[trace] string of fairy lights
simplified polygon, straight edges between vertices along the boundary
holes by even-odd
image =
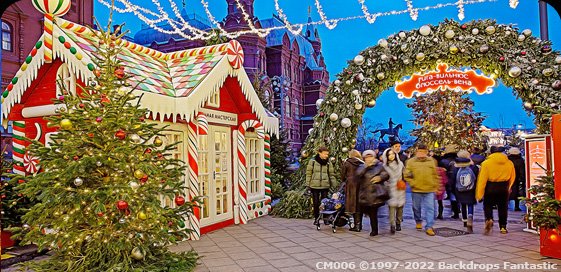
[[[293,34],[297,35],[301,33],[303,28],[308,25],[324,25],[329,29],[333,29],[337,26],[339,22],[360,19],[365,19],[368,23],[373,24],[378,17],[404,14],[408,13],[412,20],[417,20],[420,11],[425,11],[433,9],[439,9],[455,5],[458,9],[458,19],[462,21],[465,17],[465,5],[487,2],[494,2],[498,0],[456,0],[455,2],[441,3],[432,6],[418,7],[414,7],[413,0],[405,0],[408,9],[373,13],[369,12],[368,8],[364,0],[357,0],[361,7],[362,15],[329,19],[324,11],[320,0],[314,0],[317,13],[322,20],[295,24],[290,23],[283,9],[280,7],[279,0],[275,0],[275,9],[278,15],[284,23],[282,26],[275,26],[264,28],[259,28],[255,26],[253,20],[239,0],[235,0],[235,4],[238,10],[242,12],[243,19],[249,28],[237,31],[226,31],[214,17],[209,9],[208,1],[201,0],[201,3],[210,22],[218,31],[205,31],[190,25],[188,21],[183,18],[174,0],[167,0],[176,18],[172,18],[166,11],[159,0],[151,0],[156,6],[157,12],[151,10],[139,5],[133,3],[129,0],[114,0],[124,6],[122,9],[114,6],[107,0],[97,0],[103,5],[119,13],[132,13],[150,27],[162,33],[173,35],[176,34],[186,39],[193,40],[207,40],[219,35],[233,39],[245,34],[255,34],[261,37],[265,37],[274,30],[279,29],[286,29]],[[509,6],[514,9],[518,6],[519,0],[509,0]],[[170,25],[172,30],[170,30],[162,27]]]

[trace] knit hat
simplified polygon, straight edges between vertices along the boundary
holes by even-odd
[[[470,158],[470,153],[468,151],[462,150],[458,152],[457,155],[458,158]]]
[[[391,140],[390,141],[389,146],[392,147],[397,144],[403,145],[403,142],[393,139]]]
[[[377,153],[376,155],[375,152],[372,150],[365,150],[362,155],[363,159],[364,158],[369,155],[376,157]]]
[[[511,147],[508,152],[509,154],[513,155],[517,155],[521,154],[521,152],[519,148],[515,147]]]
[[[446,147],[444,151],[444,154],[452,153],[456,153],[457,152],[456,149],[456,145],[450,145],[446,146]]]

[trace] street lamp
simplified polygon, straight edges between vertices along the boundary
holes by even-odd
[[[281,128],[284,128],[284,91],[289,89],[283,86],[289,86],[290,84],[290,80],[288,76],[282,75],[280,76],[274,76],[273,79],[274,92],[278,92],[280,88],[280,112],[281,116],[280,125]]]

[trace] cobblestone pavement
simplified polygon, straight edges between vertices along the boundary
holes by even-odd
[[[185,241],[171,248],[175,252],[186,251],[193,247],[202,257],[194,272],[217,271],[231,272],[236,271],[256,271],[260,272],[279,271],[299,272],[304,271],[486,271],[482,266],[475,269],[468,266],[445,267],[441,265],[470,264],[497,265],[488,271],[561,271],[561,260],[544,257],[539,254],[539,236],[523,231],[526,223],[520,223],[523,212],[509,211],[508,234],[499,234],[497,223],[491,236],[482,235],[484,222],[482,204],[476,205],[475,214],[474,234],[451,237],[429,236],[422,231],[415,230],[409,192],[404,214],[403,230],[394,235],[390,234],[386,207],[380,208],[379,221],[380,234],[375,237],[369,237],[370,227],[368,218],[364,219],[364,229],[360,233],[348,231],[348,226],[340,228],[334,234],[329,226],[323,226],[319,232],[312,224],[312,220],[278,218],[267,216],[255,219],[244,225],[234,225],[203,235],[199,241]],[[450,219],[450,207],[445,206],[445,220],[436,220],[434,228],[446,227],[458,230],[465,230],[461,221]],[[504,266],[505,262],[516,264],[537,264],[548,263],[557,266],[544,269],[514,269]],[[371,269],[385,263],[391,265],[391,269]],[[359,264],[364,261],[369,263],[368,269],[361,270]],[[16,271],[12,267],[1,271]]]
[[[520,222],[524,213],[509,211],[508,234],[500,234],[496,223],[493,232],[489,237],[482,234],[484,224],[482,204],[476,205],[475,214],[474,233],[454,237],[428,236],[424,231],[416,230],[408,193],[408,203],[404,209],[403,230],[394,235],[390,233],[386,207],[381,208],[379,224],[380,234],[374,237],[369,236],[370,229],[368,217],[364,219],[365,226],[361,233],[347,231],[348,227],[338,228],[337,233],[333,233],[330,227],[324,226],[319,232],[310,220],[278,218],[267,216],[251,220],[247,225],[234,225],[203,235],[199,241],[185,241],[171,249],[175,251],[184,251],[192,247],[203,256],[195,270],[196,272],[213,271],[288,271],[292,272],[305,271],[362,271],[359,264],[363,261],[370,262],[367,271],[406,271],[415,269],[417,271],[487,271],[482,267],[475,268],[467,266],[445,267],[441,265],[467,264],[471,263],[489,265],[489,271],[561,271],[561,260],[544,257],[539,254],[539,236],[523,231],[526,224]],[[435,228],[447,227],[458,230],[465,230],[462,221],[450,219],[449,205],[445,209],[445,220],[436,220]],[[505,267],[505,262],[516,264],[552,264],[544,269],[513,269],[509,266]],[[389,262],[390,269],[376,269],[381,262]]]

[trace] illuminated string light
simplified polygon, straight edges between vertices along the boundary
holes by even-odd
[[[368,10],[368,9],[364,3],[364,0],[358,0],[361,5],[361,9],[362,9],[364,16],[365,14],[365,20],[366,18],[367,22],[371,24],[375,22],[378,15],[379,14],[370,14]]]
[[[463,0],[459,0],[457,1],[458,7],[458,18],[461,22],[465,17],[464,10],[464,2]]]
[[[378,17],[408,13],[413,20],[417,20],[419,11],[420,10],[438,9],[451,6],[458,6],[458,17],[461,21],[465,18],[464,9],[465,5],[486,2],[495,2],[498,0],[459,0],[455,2],[418,8],[414,8],[411,0],[405,0],[407,4],[407,9],[398,11],[380,12],[373,14],[369,12],[365,4],[365,0],[359,0],[363,14],[344,18],[328,19],[323,10],[323,8],[319,0],[315,0],[315,5],[321,20],[307,23],[290,24],[284,12],[280,7],[277,0],[275,0],[275,7],[279,16],[283,21],[285,25],[266,28],[256,28],[252,20],[239,0],[236,0],[236,4],[248,25],[250,29],[230,32],[225,31],[217,21],[208,8],[208,3],[204,0],[200,0],[203,6],[210,22],[219,29],[219,33],[213,32],[207,32],[191,26],[188,22],[183,19],[176,5],[172,0],[168,0],[178,20],[171,19],[157,0],[152,0],[160,13],[154,12],[146,8],[133,4],[128,0],[116,0],[125,6],[125,8],[120,8],[114,7],[114,11],[121,13],[132,13],[152,28],[162,33],[171,35],[176,34],[190,40],[207,40],[218,35],[223,35],[230,39],[234,39],[245,34],[256,34],[261,37],[267,36],[272,30],[285,29],[296,35],[300,34],[303,28],[308,25],[318,25],[323,24],[329,29],[334,29],[339,22],[360,19],[365,19],[372,24]],[[162,22],[167,22],[172,27],[172,31],[164,29],[156,25]],[[519,0],[509,0],[510,7],[514,9],[518,4]],[[111,9],[111,4],[104,0],[97,0],[102,4]],[[157,19],[149,19],[147,15],[155,17]],[[189,30],[191,34],[185,34],[185,30]]]
[[[405,0],[407,4],[408,9],[410,16],[412,19],[412,20],[416,21],[418,17],[418,10],[413,8],[413,5],[411,0]]]
[[[294,28],[289,21],[284,13],[284,12],[280,7],[278,1],[279,0],[275,0],[275,7],[277,12],[282,19],[285,24],[286,24],[288,32],[289,31],[295,35],[299,35],[301,32],[303,28],[303,26],[301,26],[298,28],[294,29]]]
[[[509,0],[509,6],[514,9],[516,8],[519,2],[518,0]]]
[[[320,3],[319,0],[315,0],[315,4],[319,15],[322,20],[323,24],[329,29],[333,29],[337,26],[338,20],[327,20],[327,19]]]

